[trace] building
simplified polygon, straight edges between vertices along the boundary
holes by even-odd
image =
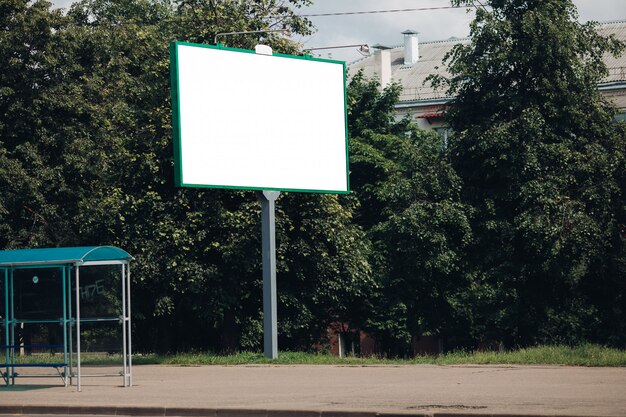
[[[626,52],[619,57],[614,57],[607,54],[604,59],[608,68],[608,75],[597,88],[617,107],[618,111],[617,119],[626,121]],[[603,23],[599,28],[599,33],[604,36],[608,36],[612,34],[621,41],[626,43],[626,20]]]
[[[449,75],[443,61],[444,57],[458,43],[470,44],[470,39],[451,38],[447,40],[430,42],[419,42],[418,32],[407,30],[402,33],[405,42],[399,46],[374,45],[374,54],[351,63],[349,67],[350,73],[355,74],[361,69],[367,78],[377,77],[383,87],[392,82],[398,82],[403,88],[399,103],[395,106],[399,117],[409,116],[422,128],[436,131],[445,136],[448,132],[443,116],[447,104],[450,100],[445,91],[434,90],[426,78],[432,74]],[[606,54],[605,59],[609,72],[608,76],[598,85],[599,90],[618,107],[618,119],[626,121],[626,53],[617,58]],[[620,40],[626,43],[626,20],[602,23],[597,30],[604,36],[613,34]]]

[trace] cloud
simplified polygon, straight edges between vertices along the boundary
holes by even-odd
[[[403,40],[401,33],[405,28],[420,31],[420,41],[427,41],[447,39],[451,37],[465,37],[469,35],[469,24],[473,18],[473,13],[467,13],[466,8],[456,9],[430,10],[407,12],[337,16],[315,17],[310,18],[318,30],[312,37],[300,39],[307,46],[335,46],[353,43],[383,44],[391,46],[400,45]],[[383,2],[379,0],[346,1],[340,2],[329,0],[315,0],[312,6],[301,9],[301,14],[311,14],[335,12],[345,12],[450,6],[449,0],[425,0],[418,2],[414,0],[388,0]],[[580,21],[596,20],[603,21],[626,18],[626,0],[573,0],[578,9]],[[349,61],[359,58],[358,53],[352,49],[345,50],[333,50],[333,57]]]
[[[469,24],[473,17],[473,13],[467,13],[465,8],[458,9],[430,10],[407,12],[318,17],[310,17],[318,31],[313,36],[296,39],[306,47],[335,46],[366,43],[371,45],[379,43],[392,46],[403,43],[401,32],[406,29],[412,29],[420,32],[420,41],[427,41],[447,39],[451,37],[466,37],[469,33]],[[314,0],[314,5],[296,10],[299,14],[307,14],[400,9],[412,8],[445,7],[450,5],[449,0],[354,0],[348,1],[326,0]],[[599,21],[626,19],[626,0],[574,0],[574,4],[578,7],[580,21],[594,20]],[[332,50],[332,56],[337,59],[350,61],[361,57],[354,48]],[[52,0],[56,6],[67,8],[73,2],[70,0]],[[329,52],[323,52],[324,57]]]

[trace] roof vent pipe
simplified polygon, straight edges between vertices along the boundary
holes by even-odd
[[[376,70],[375,70],[380,78],[380,87],[381,91],[388,86],[391,82],[391,54],[390,47],[378,44],[371,46],[376,49],[374,54],[376,67]]]
[[[406,30],[401,33],[404,35],[404,65],[411,65],[419,60],[419,51],[418,32],[411,30]]]

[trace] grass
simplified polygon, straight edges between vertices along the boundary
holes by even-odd
[[[133,355],[133,364],[153,364],[187,366],[212,365],[259,365],[268,364],[291,365],[334,365],[355,366],[378,365],[415,365],[420,364],[443,365],[484,365],[488,364],[507,365],[560,365],[598,367],[605,366],[622,367],[626,366],[626,350],[615,349],[592,344],[584,344],[576,347],[548,345],[503,352],[465,352],[459,351],[433,356],[422,356],[406,359],[393,359],[378,357],[359,358],[355,357],[340,358],[326,354],[295,352],[280,352],[278,359],[273,361],[265,358],[259,353],[245,352],[229,355],[220,355],[212,353],[181,353],[170,355],[142,354]],[[121,355],[114,355],[83,353],[80,361],[86,365],[121,365]],[[24,362],[60,362],[61,354],[53,355],[32,355],[24,357]]]

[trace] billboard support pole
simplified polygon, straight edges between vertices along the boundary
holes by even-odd
[[[275,229],[275,201],[281,192],[273,191],[257,191],[256,194],[261,204],[262,230],[262,253],[263,275],[263,310],[264,316],[263,320],[264,334],[264,357],[271,359],[277,359],[278,355],[277,328],[277,301],[276,278],[276,252]]]
[[[281,192],[263,190],[265,191],[257,191],[257,198],[261,201],[262,233],[262,253],[263,275],[263,310],[264,316],[263,320],[264,334],[264,356],[269,359],[277,359],[278,355],[277,328],[277,301],[276,278],[276,256],[275,233],[275,201]],[[256,54],[267,55],[272,56],[272,48],[266,45],[256,45],[255,50]]]

